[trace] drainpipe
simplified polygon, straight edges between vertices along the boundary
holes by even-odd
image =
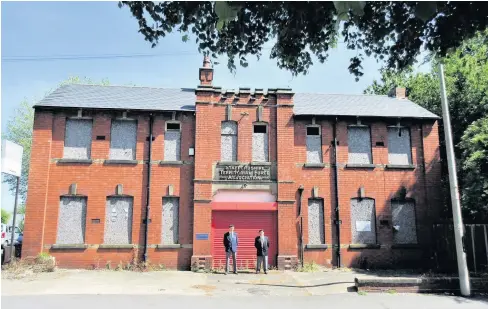
[[[303,226],[302,207],[302,194],[304,189],[303,185],[300,185],[298,189],[299,195],[298,205],[299,209],[300,227],[300,255],[301,265],[303,269],[304,263],[304,255],[303,236]]]
[[[335,222],[337,238],[336,254],[337,264],[338,267],[341,267],[341,260],[340,243],[341,245],[340,236],[340,226],[341,224],[339,206],[339,198],[338,175],[338,166],[337,143],[338,145],[337,138],[337,124],[338,120],[336,116],[333,128],[333,138],[334,160],[334,170],[335,174],[334,178],[335,200]]]
[[[150,196],[151,174],[152,143],[153,139],[153,120],[154,122],[153,114],[150,114],[149,125],[149,136],[148,153],[148,157],[147,167],[148,169],[147,176],[146,201],[146,213],[145,224],[144,247],[144,254],[143,258],[145,263],[148,259],[148,236],[149,226],[150,204]]]

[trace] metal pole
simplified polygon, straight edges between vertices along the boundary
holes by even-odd
[[[13,219],[12,228],[10,245],[11,247],[11,259],[15,258],[14,257],[15,252],[14,241],[15,232],[16,222],[17,207],[18,201],[18,193],[19,189],[20,177],[17,176],[16,179],[16,189],[13,215]]]
[[[452,207],[454,226],[455,240],[460,286],[461,294],[464,296],[470,296],[470,283],[466,255],[463,248],[464,238],[464,234],[460,200],[458,187],[455,158],[453,145],[449,111],[445,85],[443,65],[440,62],[439,67],[439,71],[441,94],[441,102],[445,135],[446,149],[448,165],[450,189]]]

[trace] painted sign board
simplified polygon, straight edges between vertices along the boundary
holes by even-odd
[[[271,169],[269,165],[251,165],[247,164],[245,165],[229,165],[219,166],[217,169],[218,180],[229,181],[269,181],[271,178]]]
[[[5,139],[2,143],[2,151],[1,172],[4,173],[19,177],[21,176],[22,163],[23,147]]]
[[[209,234],[207,233],[197,233],[196,236],[196,240],[208,240],[209,236]]]

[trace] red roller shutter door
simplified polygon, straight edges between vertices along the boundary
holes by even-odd
[[[223,235],[228,231],[230,223],[235,226],[235,231],[238,235],[239,239],[239,243],[237,253],[237,265],[239,269],[255,268],[256,258],[256,250],[254,246],[254,241],[257,236],[260,229],[264,230],[269,239],[270,243],[268,258],[270,266],[274,266],[277,253],[277,222],[276,211],[213,211],[212,216],[212,242],[213,268],[221,268],[225,267],[225,250],[223,244]]]

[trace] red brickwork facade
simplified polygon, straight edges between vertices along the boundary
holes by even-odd
[[[300,255],[299,240],[298,187],[303,186],[302,203],[304,245],[308,240],[307,202],[312,196],[312,188],[318,188],[318,196],[323,199],[325,240],[326,248],[304,250],[304,260],[330,266],[337,266],[336,252],[337,240],[335,221],[336,199],[335,195],[333,129],[335,116],[297,117],[293,114],[293,93],[288,89],[270,89],[265,96],[261,91],[249,92],[245,89],[223,95],[221,91],[212,86],[213,69],[204,66],[199,73],[201,82],[195,96],[195,112],[151,112],[154,116],[148,237],[148,259],[152,263],[180,269],[212,267],[212,236],[206,240],[196,239],[196,234],[212,234],[212,199],[217,190],[224,188],[235,189],[235,184],[215,181],[215,166],[219,163],[221,154],[221,122],[229,119],[238,122],[238,144],[237,161],[244,164],[252,162],[252,143],[253,123],[258,121],[269,124],[269,162],[276,171],[276,179],[262,186],[275,194],[278,205],[278,259],[279,268],[294,267]],[[149,122],[150,112],[129,111],[127,116],[137,120],[136,164],[105,164],[109,154],[111,119],[121,116],[122,111],[83,110],[83,116],[93,118],[91,156],[92,162],[88,164],[62,163],[66,118],[76,116],[75,110],[36,108],[35,115],[23,252],[24,257],[47,251],[54,256],[60,266],[81,268],[104,267],[109,263],[114,267],[118,264],[141,260],[144,250]],[[356,118],[339,117],[337,125],[338,190],[339,197],[341,265],[352,267],[391,267],[416,266],[429,258],[430,235],[432,223],[440,212],[440,174],[438,124],[433,120],[410,120],[403,124],[411,129],[412,169],[388,169],[388,139],[387,126],[394,124],[387,119],[362,119],[371,129],[372,156],[374,168],[348,168],[348,140],[347,125],[356,123]],[[86,248],[55,248],[60,196],[68,193],[69,185],[77,183],[77,194],[87,196],[85,239]],[[123,193],[133,197],[132,248],[102,248],[107,196],[114,194],[117,184],[123,184]],[[365,196],[375,200],[377,247],[352,248],[350,200],[358,196],[359,187],[364,187]],[[391,225],[391,199],[396,197],[401,188],[406,188],[407,197],[415,200],[418,246],[393,246],[393,231]],[[179,197],[179,248],[161,246],[162,214],[162,198],[169,195],[169,186],[173,188],[173,196]],[[181,122],[181,162],[164,163],[164,142],[165,122],[173,119]],[[306,167],[306,126],[313,122],[321,128],[323,166]],[[262,117],[258,120],[258,106],[262,106]],[[190,148],[194,148],[196,155],[190,155]],[[97,136],[106,136],[100,141]]]

